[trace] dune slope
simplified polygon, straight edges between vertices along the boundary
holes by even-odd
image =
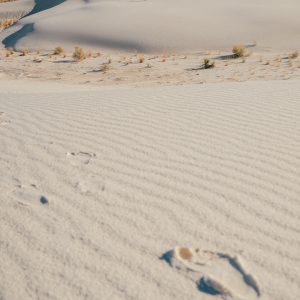
[[[234,271],[226,261],[237,254],[242,257],[245,270],[254,276],[261,294],[260,299],[295,300],[300,292],[299,266],[300,160],[300,88],[299,81],[231,83],[191,86],[130,89],[125,88],[89,90],[83,87],[39,84],[19,81],[17,91],[14,82],[1,81],[0,87],[0,299],[220,299],[206,293],[203,287],[212,283],[211,274],[224,281],[229,289],[244,299],[255,300],[257,295],[243,283]],[[185,267],[173,268],[168,264],[165,253],[177,246],[200,247],[208,260],[216,257],[211,267],[198,267],[198,258],[188,264],[197,271],[190,273]],[[191,250],[186,250],[180,254],[187,259]],[[201,274],[208,275],[199,282]]]
[[[293,49],[300,48],[299,29],[299,20],[300,2],[296,0],[266,0],[262,1],[258,0],[249,1],[229,0],[225,1],[213,0],[209,1],[203,0],[155,0],[139,1],[117,0],[113,1],[93,0],[88,1],[76,0],[58,0],[49,6],[49,1],[36,1],[37,5],[31,14],[18,23],[11,31],[1,34],[0,38],[6,46],[12,46],[17,48],[26,47],[32,49],[52,49],[58,45],[71,48],[77,45],[130,51],[151,52],[174,51],[191,51],[207,49],[227,49],[238,43],[251,43],[256,40],[263,49],[270,47],[278,49]],[[23,34],[22,27],[32,24],[33,30]],[[22,34],[17,34],[20,29]]]

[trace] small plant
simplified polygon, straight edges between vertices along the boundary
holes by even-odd
[[[288,56],[288,58],[293,59],[297,58],[299,56],[299,52],[297,50],[293,52]]]
[[[60,55],[64,53],[66,51],[61,47],[59,46],[55,48],[53,54],[54,55]]]
[[[143,63],[145,60],[144,56],[142,54],[140,57],[139,55],[138,61],[139,63]]]
[[[0,20],[0,30],[3,29],[3,30],[6,29],[11,26],[18,21],[17,20],[16,18],[12,18],[8,19]]]
[[[22,49],[21,52],[20,56],[25,56],[29,53],[28,49]]]
[[[6,57],[10,57],[14,52],[15,51],[11,48],[5,48],[5,55]]]
[[[232,54],[233,53],[235,58],[245,57],[246,55],[246,48],[244,46],[240,45],[235,45],[232,50]]]
[[[85,53],[82,48],[78,47],[76,47],[73,53],[73,58],[77,61],[81,61],[85,59],[86,59],[86,57]]]
[[[206,58],[204,58],[203,63],[203,68],[206,69],[214,68],[215,64],[212,60],[211,62],[210,59]]]

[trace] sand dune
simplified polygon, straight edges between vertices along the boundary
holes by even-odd
[[[71,48],[77,45],[128,51],[151,52],[174,51],[193,51],[211,49],[226,49],[231,48],[233,44],[240,43],[246,44],[256,41],[263,50],[271,47],[277,49],[293,49],[300,48],[299,29],[299,20],[300,2],[296,0],[263,0],[242,1],[236,0],[229,0],[225,1],[213,0],[209,1],[203,0],[155,0],[139,1],[117,0],[113,1],[93,0],[88,1],[76,0],[58,1],[36,1],[36,6],[30,15],[22,20],[8,32],[1,34],[0,38],[6,46],[10,46],[18,48],[26,47],[30,49],[52,49],[58,45]],[[16,1],[13,5],[18,6],[20,1]]]
[[[20,18],[28,13],[33,9],[34,5],[34,1],[32,0],[19,0],[17,1],[0,3],[0,21],[1,19],[10,18]]]
[[[281,81],[234,83],[132,89],[126,88],[88,89],[84,86],[67,86],[46,83],[35,84],[19,81],[17,91],[14,83],[1,80],[0,85],[0,202],[0,299],[221,299],[218,293],[227,299],[256,299],[258,295],[243,276],[250,273],[259,288],[260,299],[295,300],[300,293],[299,268],[299,248],[300,138],[300,90],[299,81]],[[162,256],[177,246],[191,247],[182,256],[185,267],[172,267]],[[202,250],[195,256],[189,256],[189,252],[198,247]],[[208,287],[211,294],[204,293]]]

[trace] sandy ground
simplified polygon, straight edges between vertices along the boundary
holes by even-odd
[[[300,1],[296,0],[211,1],[197,0],[106,1],[102,0],[20,0],[0,4],[0,19],[30,14],[0,34],[0,40],[7,46],[14,46],[18,51],[0,48],[0,300],[97,300],[101,299],[144,300],[164,299],[169,300],[297,300],[300,294],[300,201],[300,60],[295,51],[300,49],[299,28]],[[238,42],[244,43],[249,56],[232,59],[231,47]],[[71,57],[74,46],[82,46],[88,58],[78,63]],[[202,69],[204,57],[214,62],[215,68]],[[59,55],[53,55],[53,49],[60,45],[67,50]]]
[[[196,83],[211,83],[256,80],[294,80],[300,78],[300,57],[292,59],[288,57],[294,52],[259,52],[253,47],[247,49],[253,53],[249,57],[233,59],[226,56],[231,56],[231,52],[213,51],[190,54],[172,54],[168,53],[156,55],[103,52],[96,50],[83,49],[92,56],[81,62],[76,62],[72,57],[71,51],[61,55],[52,55],[53,51],[41,52],[32,52],[22,57],[19,51],[6,58],[6,50],[0,51],[0,79],[21,79],[26,78],[41,81],[53,81],[77,84],[86,84],[96,86],[125,85],[137,86],[178,85]],[[201,69],[204,58],[208,58],[216,64],[214,69]]]
[[[100,88],[44,82],[0,80],[0,172],[1,208],[0,247],[1,299],[222,299],[200,291],[204,279],[211,275],[234,295],[225,299],[258,299],[255,289],[244,280],[241,272],[231,264],[227,256],[220,258],[220,252],[234,258],[238,255],[246,272],[252,276],[258,286],[261,299],[294,300],[300,294],[299,269],[299,207],[300,165],[299,155],[300,105],[300,81],[256,81],[252,82],[142,88]],[[203,253],[187,260],[162,255],[178,246],[199,247]]]

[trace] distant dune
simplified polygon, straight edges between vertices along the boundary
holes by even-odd
[[[207,49],[227,49],[237,43],[249,43],[256,41],[261,48],[290,49],[300,48],[299,27],[299,20],[300,2],[296,0],[255,0],[249,1],[229,0],[225,1],[213,0],[163,0],[134,1],[120,0],[111,1],[95,0],[86,1],[78,0],[68,0],[46,1],[36,0],[34,9],[31,14],[20,21],[9,31],[1,34],[0,38],[6,46],[12,46],[18,48],[25,47],[31,49],[51,49],[58,45],[71,48],[77,45],[87,45],[91,47],[105,48],[130,51],[151,52],[174,51],[191,51]],[[19,9],[30,1],[20,0],[9,4]]]

